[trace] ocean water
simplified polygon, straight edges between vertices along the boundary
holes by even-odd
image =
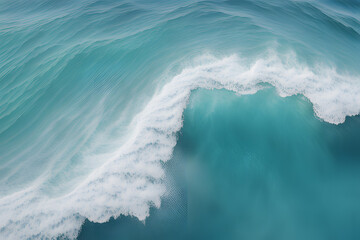
[[[356,0],[288,1],[143,1],[79,0],[75,1],[35,0],[0,0],[0,239],[328,239],[360,239],[360,233],[360,61],[360,2]]]
[[[267,89],[253,95],[239,97],[224,90],[220,91],[199,90],[194,93],[184,114],[184,124],[174,151],[174,156],[165,166],[170,194],[164,197],[160,210],[153,209],[144,224],[132,217],[122,217],[104,224],[85,222],[78,239],[275,239],[360,239],[360,209],[359,205],[360,191],[360,150],[358,146],[360,139],[360,117],[354,117],[339,126],[320,121],[314,116],[311,104],[302,97],[295,96],[287,98],[279,98],[273,89]]]

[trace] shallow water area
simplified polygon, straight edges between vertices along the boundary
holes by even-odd
[[[197,90],[192,94],[189,104],[184,113],[184,125],[180,132],[173,156],[166,164],[166,181],[169,194],[164,197],[160,209],[153,208],[149,217],[145,220],[145,224],[132,217],[123,217],[103,224],[85,223],[77,239],[268,239],[359,239],[360,209],[359,201],[360,197],[360,148],[360,117],[349,117],[344,124],[334,125],[320,120],[314,115],[311,103],[301,95],[283,98],[279,97],[273,88],[268,88],[253,95],[239,96],[226,90]]]

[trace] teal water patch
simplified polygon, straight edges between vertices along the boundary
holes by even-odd
[[[34,0],[26,2],[22,0],[0,1],[0,239],[51,239],[61,236],[74,240],[85,219],[100,223],[108,221],[112,217],[130,215],[143,221],[149,214],[149,206],[163,206],[159,212],[164,213],[165,204],[160,197],[167,192],[161,181],[165,176],[163,164],[170,159],[176,142],[176,135],[182,126],[181,118],[191,91],[198,89],[229,89],[241,94],[255,93],[264,83],[275,86],[280,96],[303,94],[312,102],[317,116],[330,123],[342,123],[346,117],[360,114],[360,5],[355,1],[322,0],[318,1],[241,0],[200,1],[126,0],[82,0],[74,1]],[[288,119],[282,119],[285,104],[261,114],[265,123],[252,130],[246,121],[255,121],[250,117],[242,120],[254,136],[246,131],[235,138],[249,143],[236,150],[241,158],[254,163],[271,149],[260,136],[272,134],[273,128],[281,129],[289,123]],[[334,159],[353,168],[356,140],[349,144],[351,137],[355,138],[353,127],[339,137],[338,129],[348,125],[320,127],[314,129],[294,122],[293,127],[304,132],[301,136],[307,139],[318,139],[318,130],[323,134],[321,146],[329,150],[327,159]],[[198,159],[191,153],[210,147],[218,158],[222,148],[215,148],[205,137],[213,138],[220,131],[229,131],[219,123],[219,130],[205,121],[203,132],[196,128],[191,137],[181,136],[174,157],[181,159],[187,174]],[[202,95],[200,90],[193,99],[194,104],[185,114],[187,125],[199,120],[188,120],[193,109],[199,109],[194,118],[204,119],[203,114],[209,117],[222,109],[211,100]],[[299,148],[283,149],[282,140],[277,135],[272,142],[274,151],[281,151],[287,158],[299,153]],[[233,110],[215,94],[215,98],[226,107],[223,122],[230,124],[238,107],[246,106],[238,102]],[[297,117],[316,126],[321,123],[314,118],[310,105],[305,104],[309,112]],[[314,149],[307,151],[305,166],[311,167]],[[191,197],[191,190],[186,176],[174,182],[184,184]],[[245,115],[260,114],[250,103],[248,109],[243,109]],[[190,139],[201,140],[190,149],[182,150]],[[333,183],[347,188],[350,183],[336,179]],[[280,165],[281,153],[275,156],[280,169],[289,167]],[[150,216],[146,226],[152,221],[157,225],[157,219]],[[211,156],[202,156],[212,163]],[[229,141],[229,147],[238,145]],[[299,137],[297,145],[303,146]],[[298,163],[303,170],[309,169]],[[223,97],[233,102],[232,97]],[[192,219],[186,214],[185,219]]]
[[[173,157],[166,165],[169,196],[164,197],[161,209],[152,209],[149,217],[144,224],[134,218],[122,216],[105,224],[85,223],[78,239],[268,239],[360,239],[360,209],[360,148],[360,117],[347,118],[344,124],[334,125],[321,121],[314,116],[311,103],[300,95],[284,98],[279,97],[272,88],[253,95],[239,96],[224,90],[209,91],[204,89],[195,91],[184,114],[184,125],[180,133]]]

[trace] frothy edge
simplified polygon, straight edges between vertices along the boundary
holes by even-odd
[[[346,116],[353,116],[360,113],[360,84],[357,84],[358,77],[347,75],[342,75],[332,68],[320,67],[310,67],[300,64],[292,54],[283,58],[273,55],[261,58],[249,64],[246,60],[234,55],[220,59],[207,55],[197,59],[193,65],[184,69],[169,82],[165,84],[146,106],[134,119],[131,125],[132,133],[126,143],[116,151],[107,155],[107,162],[87,177],[85,181],[69,194],[58,198],[52,199],[40,197],[38,188],[31,188],[0,199],[0,210],[3,214],[0,218],[0,235],[5,239],[15,239],[42,238],[53,239],[59,236],[75,239],[85,219],[100,223],[108,221],[112,217],[116,218],[122,215],[131,215],[136,217],[140,220],[145,220],[149,215],[150,206],[160,207],[162,196],[167,192],[164,183],[164,171],[162,163],[170,159],[177,140],[176,135],[183,125],[182,116],[192,91],[199,88],[206,89],[225,89],[235,92],[240,95],[253,94],[264,87],[264,82],[273,85],[281,97],[302,94],[312,102],[315,114],[321,119],[330,123],[339,124],[345,121]]]

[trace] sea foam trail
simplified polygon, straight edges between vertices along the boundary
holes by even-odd
[[[112,217],[117,217],[121,215],[132,215],[143,221],[149,214],[150,206],[160,207],[161,198],[166,192],[163,180],[164,176],[163,162],[170,159],[177,139],[176,135],[182,126],[182,115],[192,90],[200,88],[209,89],[226,89],[241,94],[252,94],[265,87],[267,82],[275,87],[280,96],[288,96],[296,94],[302,94],[312,102],[315,114],[320,118],[328,122],[336,124],[344,122],[346,117],[358,114],[360,110],[360,84],[356,82],[359,78],[339,74],[334,70],[327,68],[310,69],[289,58],[285,61],[275,57],[269,57],[260,59],[251,64],[246,64],[243,60],[236,56],[219,59],[209,56],[201,58],[198,65],[186,68],[165,85],[161,89],[134,119],[131,125],[132,133],[129,137],[127,142],[116,151],[106,155],[107,162],[88,176],[86,180],[69,194],[55,198],[44,197],[39,194],[41,187],[35,186],[0,199],[0,239],[21,239],[34,238],[51,239],[60,236],[75,239],[85,218],[95,222],[106,222]]]

